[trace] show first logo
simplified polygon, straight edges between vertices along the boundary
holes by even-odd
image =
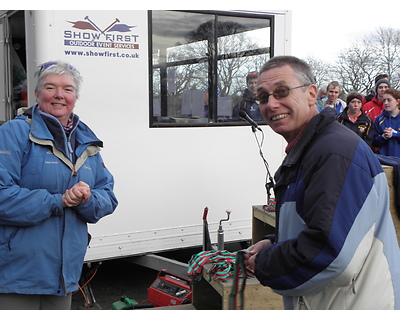
[[[66,21],[74,25],[71,27],[82,31],[68,30],[64,30],[64,45],[68,46],[89,47],[111,49],[109,48],[128,49],[139,49],[139,45],[137,42],[139,36],[137,35],[131,34],[131,29],[137,26],[129,26],[120,22],[118,18],[104,29],[99,28],[87,15],[83,21],[75,21],[77,22]]]

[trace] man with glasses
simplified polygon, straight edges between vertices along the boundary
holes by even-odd
[[[254,272],[259,281],[283,296],[285,309],[400,309],[400,254],[395,231],[389,210],[389,197],[387,180],[380,164],[366,143],[353,133],[335,120],[336,112],[331,107],[318,112],[316,107],[317,89],[310,67],[302,60],[289,56],[271,58],[262,68],[259,74],[257,91],[260,101],[260,108],[266,122],[275,132],[283,136],[288,144],[286,150],[287,155],[275,176],[274,192],[277,202],[276,209],[277,233],[269,236],[249,248],[246,263]]]

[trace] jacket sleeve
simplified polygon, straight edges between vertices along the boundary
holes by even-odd
[[[392,138],[396,139],[397,142],[400,142],[400,132],[398,131],[394,131],[392,134]]]
[[[45,189],[30,190],[19,186],[19,182],[21,178],[21,169],[24,153],[27,146],[30,142],[28,138],[29,130],[29,124],[22,120],[14,120],[3,124],[0,128],[0,224],[4,225],[23,226],[31,226],[37,224],[53,215],[62,215],[63,211],[61,195],[51,194]]]
[[[365,137],[365,141],[368,145],[368,146],[372,147],[373,142],[375,134],[375,129],[374,124],[372,121],[368,129],[367,135]]]
[[[117,206],[118,202],[113,191],[114,183],[114,179],[109,170],[105,167],[100,153],[98,153],[93,157],[96,157],[96,181],[94,186],[91,186],[91,196],[89,200],[75,208],[75,210],[82,220],[89,223],[95,223],[103,217],[114,212],[114,211]]]
[[[377,118],[374,122],[373,127],[374,125],[374,137],[372,145],[374,147],[382,147],[385,143],[386,145],[387,140],[382,136],[383,132],[380,127],[379,124],[379,118]]]
[[[284,295],[306,295],[320,291],[328,284],[335,280],[338,286],[345,286],[350,285],[353,277],[357,274],[358,270],[350,270],[354,265],[349,262],[357,255],[358,261],[363,261],[369,250],[359,251],[361,239],[372,237],[369,232],[371,225],[360,217],[367,210],[371,211],[378,208],[366,208],[365,201],[368,196],[375,193],[370,190],[374,188],[372,179],[369,172],[362,163],[356,163],[350,159],[337,154],[327,154],[312,162],[308,162],[298,174],[297,180],[289,185],[285,192],[284,200],[280,207],[279,230],[278,242],[272,246],[263,248],[256,256],[256,275],[262,284],[269,286],[278,293]],[[285,239],[281,239],[281,230],[285,233]],[[365,162],[367,158],[360,157],[360,161]],[[361,148],[368,148],[365,144],[361,144]],[[376,164],[372,163],[375,168],[379,171]],[[358,262],[357,267],[363,264]]]

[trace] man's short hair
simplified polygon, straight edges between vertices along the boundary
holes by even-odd
[[[334,88],[339,87],[339,92],[341,88],[341,84],[340,86],[339,82],[335,81],[332,81],[328,84],[327,89],[329,92],[329,88],[332,87]]]
[[[307,85],[316,84],[315,78],[311,69],[309,65],[305,61],[293,56],[275,56],[266,62],[261,68],[259,73],[260,75],[264,72],[277,67],[282,67],[288,65],[294,70],[300,82]]]

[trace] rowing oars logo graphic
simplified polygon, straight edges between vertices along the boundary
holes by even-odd
[[[117,17],[108,27],[103,30],[94,23],[89,17],[90,16],[87,16],[83,19],[86,21],[77,21],[73,22],[71,21],[67,21],[72,24],[74,25],[72,27],[77,29],[84,30],[90,30],[94,31],[99,32],[104,35],[109,32],[127,32],[132,31],[130,30],[136,26],[129,26],[126,24],[120,23],[120,21]]]

